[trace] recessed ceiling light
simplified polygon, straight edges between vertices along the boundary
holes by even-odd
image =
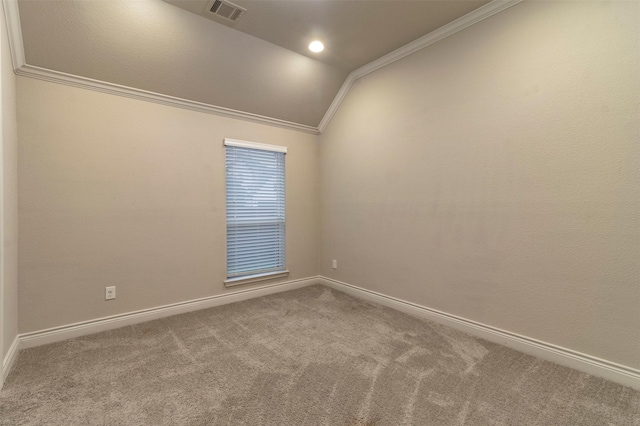
[[[322,42],[315,40],[317,41],[313,41],[309,44],[309,48],[312,52],[316,52],[316,53],[320,52],[324,50],[324,45]]]

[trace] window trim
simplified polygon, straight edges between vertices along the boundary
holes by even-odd
[[[246,284],[268,280],[285,277],[289,276],[289,270],[285,270],[283,271],[278,271],[239,277],[225,279],[224,282],[225,287],[231,287],[239,285]]]
[[[285,270],[274,271],[250,275],[246,275],[237,277],[226,277],[223,281],[224,287],[231,287],[239,285],[253,283],[268,280],[280,278],[288,276],[290,271],[285,266]],[[225,138],[223,144],[224,148],[228,146],[283,153],[285,156],[287,153],[287,147],[283,146],[260,143],[235,139]],[[229,247],[226,247],[225,252],[226,255]],[[225,277],[227,273],[225,270]]]
[[[283,146],[267,144],[234,139],[224,138],[224,146],[232,146],[244,148],[256,149],[266,151],[278,152],[287,153],[287,147]]]

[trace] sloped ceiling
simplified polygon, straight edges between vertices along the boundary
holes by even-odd
[[[488,0],[453,0],[425,1],[387,0],[383,1],[323,0],[232,0],[233,4],[248,9],[236,23],[208,13],[209,0],[163,0],[176,6],[280,46],[344,70],[351,71],[368,63],[466,14],[488,2]],[[308,44],[315,39],[323,41],[327,49],[318,55],[308,50]]]
[[[63,1],[19,1],[19,8],[26,62],[32,65],[145,90],[312,126],[317,125],[346,77],[347,72],[203,18],[158,0],[112,0],[106,1],[67,0]]]
[[[407,1],[257,0],[235,1],[249,10],[238,23],[231,26],[200,16],[207,0],[67,0],[63,1],[19,0],[20,24],[26,64],[44,69],[196,102],[304,126],[310,129],[317,128],[350,72],[354,69],[485,4],[487,0]],[[310,37],[323,37],[328,47],[317,57],[305,50]]]

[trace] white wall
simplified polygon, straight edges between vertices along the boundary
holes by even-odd
[[[319,271],[326,276],[636,368],[640,367],[640,266],[640,175],[640,115],[638,2],[525,2],[361,79],[355,85],[319,143],[312,135],[184,110],[18,77],[20,241],[19,250],[20,293],[19,302],[20,333],[224,292],[224,179],[222,139],[226,137],[287,145],[287,232],[289,279],[310,277]],[[105,285],[117,285],[119,298],[109,303],[103,300]],[[331,259],[339,259],[339,270],[331,270]]]
[[[1,51],[0,66],[2,102],[1,126],[2,138],[2,200],[0,204],[2,208],[0,216],[2,223],[2,245],[0,252],[2,259],[1,271],[3,284],[2,305],[2,342],[1,348],[2,360],[5,357],[17,335],[18,329],[18,308],[17,255],[18,233],[17,190],[17,135],[16,112],[16,80],[12,65],[3,10],[0,6],[0,25]]]
[[[18,76],[19,168],[19,211],[21,225],[19,251],[20,292],[19,297],[19,328],[22,333],[224,293],[223,281],[226,275],[225,175],[223,138],[231,138],[287,146],[286,171],[287,197],[287,266],[291,273],[284,281],[317,276],[318,247],[318,144],[314,135],[135,100]],[[117,299],[104,301],[104,287],[117,285]]]
[[[640,171],[640,4],[636,2],[524,2],[358,80],[321,138],[321,275],[636,368],[640,367]],[[331,259],[338,259],[339,270],[331,269]]]

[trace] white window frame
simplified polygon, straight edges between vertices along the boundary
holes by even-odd
[[[282,153],[286,155],[287,151],[287,147],[240,140],[224,138],[225,156],[225,204],[228,210],[228,202],[227,185],[226,181],[228,174],[226,163],[227,159],[227,147],[235,147]],[[254,282],[278,278],[287,276],[289,272],[286,268],[286,263],[282,270],[272,271],[250,275],[229,276],[229,267],[226,261],[226,278],[223,283],[227,287]],[[227,262],[229,256],[229,245],[228,243],[229,229],[230,224],[226,215],[226,236],[227,246],[226,251],[227,255]],[[285,251],[286,249],[286,231],[283,236],[285,239]],[[285,217],[285,229],[286,227],[286,215]],[[285,263],[286,261],[286,252],[285,254]]]

